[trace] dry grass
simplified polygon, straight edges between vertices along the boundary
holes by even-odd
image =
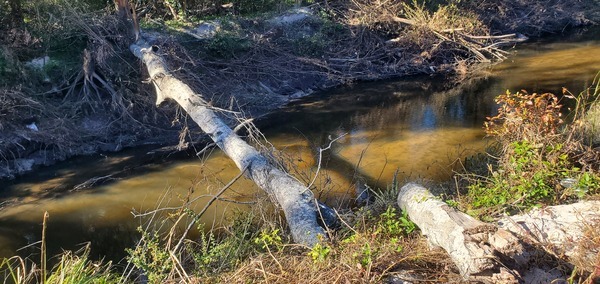
[[[425,240],[395,205],[397,188],[393,186],[377,195],[372,204],[357,211],[347,210],[340,214],[343,228],[331,233],[329,242],[310,248],[291,244],[287,235],[282,233],[286,227],[285,220],[264,203],[255,204],[250,212],[236,215],[227,226],[202,233],[199,237],[185,240],[184,245],[178,248],[175,244],[183,233],[178,229],[154,231],[147,226],[138,247],[130,251],[130,264],[125,274],[131,279],[143,273],[151,282],[172,283],[294,283],[301,279],[303,283],[379,283],[388,281],[393,278],[422,282],[460,282],[460,278],[446,253],[441,250],[431,250]],[[172,224],[174,220],[186,220],[178,216],[186,215],[193,218],[195,213],[180,209],[178,214],[168,214]]]
[[[19,256],[15,256],[8,258],[3,258],[0,262],[0,277],[4,278],[4,283],[26,284],[33,283],[55,284],[70,283],[115,283],[116,278],[112,271],[113,267],[111,262],[94,262],[89,259],[90,249],[90,245],[86,244],[76,252],[66,251],[56,257],[56,263],[53,267],[49,267],[48,263],[52,261],[46,256],[46,231],[49,214],[45,211],[42,224],[42,240],[39,242],[40,246],[40,258],[38,263],[29,258],[23,258]]]
[[[550,94],[528,94],[524,92],[501,95],[496,99],[500,106],[497,116],[489,118],[486,124],[486,132],[496,140],[495,152],[490,154],[494,158],[481,160],[487,168],[487,173],[480,175],[470,174],[461,176],[468,182],[468,193],[463,201],[465,207],[474,214],[487,218],[506,212],[512,213],[522,210],[527,210],[534,206],[560,204],[573,201],[600,193],[600,174],[599,170],[600,152],[584,141],[585,133],[581,121],[587,116],[585,102],[589,99],[587,91],[576,97],[566,92],[563,99],[577,100],[577,107],[569,113],[573,117],[574,123],[565,124],[563,120],[562,105],[557,96]]]
[[[594,16],[597,20],[597,2],[593,1],[572,1],[550,0],[537,1],[521,0],[501,0],[497,1],[461,1],[461,7],[472,10],[479,15],[482,22],[491,27],[498,32],[512,32],[516,31],[528,35],[539,35],[545,33],[554,33],[562,31],[571,26],[577,26],[595,21]],[[596,11],[596,15],[592,14]]]
[[[302,279],[302,283],[380,283],[388,281],[394,277],[411,281],[460,282],[459,278],[445,252],[438,250],[430,250],[426,240],[417,233],[412,233],[408,235],[388,235],[382,228],[378,217],[374,217],[365,211],[361,211],[357,214],[351,214],[343,217],[350,226],[334,234],[331,243],[310,250],[305,248],[286,245],[277,250],[260,253],[243,262],[233,271],[212,277],[211,281],[215,283],[231,282],[236,283],[252,283],[256,282],[277,283],[292,283]]]
[[[0,130],[13,130],[17,127],[16,122],[22,119],[28,119],[25,114],[29,114],[29,116],[39,115],[45,112],[48,108],[44,107],[42,103],[26,95],[22,91],[11,89],[0,89]]]
[[[578,107],[577,109],[583,110],[576,114],[575,123],[579,128],[580,137],[585,144],[595,146],[600,145],[600,73],[599,71],[591,87],[584,91],[583,95],[577,101]]]
[[[460,62],[465,63],[460,59],[467,59],[471,62],[489,62],[495,60],[502,60],[506,58],[505,52],[498,47],[522,40],[514,34],[499,36],[491,36],[489,27],[479,20],[479,16],[468,9],[459,8],[456,4],[441,5],[434,10],[417,1],[408,2],[400,1],[368,1],[354,0],[349,5],[347,16],[347,21],[350,25],[366,27],[384,34],[391,39],[387,43],[411,52],[415,52],[420,58],[421,62],[437,65],[450,62],[455,63]]]
[[[445,253],[438,251],[430,251],[422,238],[406,238],[401,242],[393,244],[382,240],[377,240],[377,236],[362,234],[357,234],[351,242],[346,242],[331,250],[324,261],[316,262],[311,257],[306,255],[306,250],[294,249],[285,249],[280,252],[269,254],[261,254],[244,263],[240,268],[233,272],[217,277],[214,282],[225,282],[242,283],[257,282],[280,283],[293,283],[301,279],[303,283],[378,283],[385,282],[396,275],[400,277],[412,277],[421,281],[444,281],[457,275],[449,275],[448,268],[451,264]],[[402,246],[402,250],[398,251],[398,246]]]
[[[58,256],[54,267],[49,268],[45,272],[44,267],[38,267],[33,261],[16,256],[9,258],[2,259],[0,263],[0,277],[2,277],[5,283],[27,284],[40,283],[52,284],[73,283],[116,283],[116,276],[113,271],[112,263],[99,261],[96,262],[89,259],[89,244],[75,252],[67,251]]]
[[[585,118],[582,121],[582,125],[584,129],[583,132],[586,136],[584,138],[587,144],[594,145],[600,145],[600,101],[596,100],[590,107]]]
[[[600,225],[600,219],[596,220],[587,220],[584,224],[584,230],[583,237],[578,242],[578,249],[575,255],[571,259],[571,261],[575,266],[572,277],[574,279],[586,279],[582,283],[597,283],[593,281],[598,281],[600,277],[600,232],[598,229]]]

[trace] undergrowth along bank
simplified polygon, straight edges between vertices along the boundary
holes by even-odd
[[[591,86],[575,96],[566,89],[560,97],[551,93],[537,94],[529,94],[524,91],[513,93],[508,91],[495,99],[500,106],[497,115],[489,118],[485,125],[485,132],[496,141],[486,154],[482,154],[467,160],[467,171],[473,172],[458,176],[465,182],[466,188],[462,204],[464,209],[481,218],[488,219],[507,213],[521,212],[535,207],[568,203],[600,194],[600,153],[598,149],[599,124],[595,113],[600,102],[600,73],[599,72]],[[572,106],[566,109],[565,105]]]
[[[259,282],[290,283],[302,279],[309,282],[320,281],[381,282],[394,275],[400,267],[415,271],[413,275],[402,275],[432,281],[442,281],[459,277],[454,273],[445,269],[451,262],[442,252],[429,250],[424,239],[419,237],[418,229],[397,207],[395,200],[398,188],[396,183],[380,194],[369,206],[357,211],[345,211],[340,213],[344,226],[332,234],[332,241],[309,248],[293,245],[285,232],[285,222],[258,206],[252,211],[238,214],[228,226],[208,231],[200,230],[200,237],[186,240],[181,248],[173,250],[181,232],[177,230],[154,230],[155,226],[150,224],[140,231],[140,240],[137,246],[129,249],[127,261],[118,265],[90,260],[88,245],[76,253],[66,252],[60,256],[57,264],[45,272],[31,260],[18,257],[5,259],[0,268],[6,281],[17,283],[74,283],[134,283],[148,281],[152,283],[220,283],[227,282],[238,283]],[[180,214],[194,214],[183,210]]]
[[[421,272],[421,277],[434,281],[445,281],[454,274],[443,253],[426,251],[423,239],[419,238],[409,220],[391,204],[377,210],[372,208],[346,216],[347,226],[334,237],[334,243],[306,249],[287,244],[284,225],[276,222],[257,222],[253,216],[243,217],[223,232],[210,232],[201,236],[199,240],[187,240],[179,251],[169,251],[169,236],[159,232],[142,230],[140,246],[130,249],[131,274],[124,278],[113,270],[87,270],[99,265],[85,261],[85,256],[66,255],[65,265],[58,266],[47,275],[39,269],[31,269],[17,258],[7,261],[9,276],[18,281],[34,281],[49,282],[75,272],[107,282],[115,275],[123,281],[134,279],[150,279],[154,281],[192,281],[200,279],[208,281],[259,281],[288,282],[295,279],[345,279],[349,281],[377,281],[391,276],[402,268]],[[235,98],[240,101],[253,102],[257,93],[285,92],[273,86],[300,72],[321,79],[343,82],[354,78],[370,79],[414,72],[431,72],[461,64],[452,54],[464,58],[478,57],[469,46],[461,43],[484,22],[478,21],[469,22],[462,12],[451,7],[431,9],[416,2],[413,6],[400,6],[398,15],[405,17],[388,21],[394,28],[386,32],[381,23],[350,25],[345,22],[328,26],[315,17],[297,27],[310,26],[310,34],[299,39],[280,30],[261,30],[262,25],[247,21],[233,22],[231,29],[238,31],[212,39],[207,47],[191,49],[165,38],[162,46],[172,55],[174,64],[181,69],[181,75],[193,82],[196,73],[211,78],[238,79],[246,85],[228,88],[241,88],[246,96]],[[497,161],[488,161],[483,168],[488,177],[475,181],[466,194],[473,214],[487,219],[503,212],[512,212],[542,205],[574,200],[597,193],[597,169],[587,155],[595,155],[579,132],[562,123],[557,98],[550,94],[534,95],[512,93],[498,99],[505,107],[493,121],[501,121],[505,130],[489,127],[489,132],[501,138]],[[60,92],[53,92],[41,102],[32,99],[27,88],[12,90],[17,94],[6,98],[30,103],[28,111],[38,116],[46,115],[39,105],[49,108],[53,103],[60,104],[75,98]],[[115,96],[110,93],[96,94],[93,88],[80,97],[86,107],[79,103],[71,118],[83,119],[99,112],[93,105],[112,106]],[[211,84],[197,88],[215,94],[215,104],[230,107],[231,98],[215,90],[224,83],[215,79]],[[282,76],[260,86],[261,74],[253,71],[257,66]],[[448,17],[459,19],[464,26],[447,26],[430,22]],[[92,45],[101,26],[96,25],[81,34]],[[339,15],[337,10],[326,11],[322,16],[335,24],[338,19],[352,20]],[[111,79],[118,82],[119,76],[101,71],[105,68],[100,65],[94,72],[103,80]],[[89,82],[79,76],[65,81],[77,89]],[[352,36],[333,43],[325,42],[329,35]],[[385,54],[380,52],[403,50],[402,39],[408,44],[410,52]],[[449,53],[437,43],[459,48],[457,53]],[[282,54],[291,61],[263,61]],[[107,118],[104,124],[109,125],[122,113],[118,107],[115,116]],[[250,27],[252,37],[244,37],[242,23]],[[287,94],[303,90],[306,86],[291,86]],[[61,144],[40,134],[40,142]],[[450,35],[461,31],[470,32],[448,41]],[[573,120],[589,128],[583,122],[593,120],[588,117]],[[491,44],[489,35],[476,45]],[[598,109],[593,103],[578,110]],[[292,43],[303,43],[304,49],[295,49]],[[102,49],[95,49],[93,58],[102,55]],[[510,137],[514,133],[529,135],[531,130],[532,136]],[[389,45],[391,49],[377,49],[378,53],[368,51]],[[338,44],[346,49],[329,49]],[[234,57],[225,63],[225,55]],[[13,118],[22,114],[15,110]],[[392,58],[397,65],[388,65]],[[220,49],[228,53],[215,54]],[[382,200],[396,200],[390,196]],[[399,39],[388,43],[383,40]],[[133,91],[140,86],[133,84]],[[65,131],[61,137],[69,137]],[[349,55],[360,55],[358,59]]]
[[[291,244],[284,221],[265,206],[255,206],[253,211],[237,215],[227,226],[206,232],[199,227],[200,236],[192,239],[182,238],[181,229],[159,229],[165,224],[177,224],[179,219],[197,217],[193,211],[184,208],[174,211],[161,225],[149,224],[141,228],[138,245],[128,250],[129,257],[125,263],[117,265],[89,260],[89,251],[85,248],[77,253],[68,252],[58,257],[58,264],[46,272],[31,260],[15,257],[3,260],[2,267],[5,278],[16,283],[62,283],[66,279],[86,279],[92,283],[128,283],[147,280],[153,283],[237,283],[260,282],[289,283],[297,280],[318,281],[380,282],[395,279],[442,282],[461,281],[456,269],[444,251],[431,250],[415,225],[396,205],[399,183],[395,180],[387,189],[377,193],[372,204],[354,211],[348,210],[340,212],[342,227],[331,233],[331,242],[308,248]],[[557,97],[550,94],[507,93],[498,97],[500,108],[497,116],[488,119],[486,130],[498,140],[494,158],[485,160],[483,173],[462,175],[465,179],[463,193],[450,203],[486,220],[491,220],[500,213],[515,213],[537,206],[566,203],[586,198],[598,198],[598,159],[585,158],[599,153],[593,141],[598,126],[591,124],[589,116],[598,106],[598,80],[595,85],[576,96],[569,93],[563,94],[563,98],[578,101],[570,111],[563,110]],[[574,283],[583,283],[593,275],[589,268],[596,264],[596,260],[590,258],[575,258],[570,280]],[[598,236],[591,223],[584,234],[583,249],[598,250]],[[543,182],[531,177],[536,175],[543,178]]]
[[[158,39],[157,43],[180,78],[211,99],[215,106],[236,111],[254,117],[267,113],[292,99],[306,95],[313,91],[359,80],[370,80],[422,73],[441,73],[468,76],[470,66],[476,62],[500,60],[507,55],[505,49],[526,38],[517,34],[535,35],[593,22],[596,16],[589,8],[593,1],[578,1],[572,4],[554,1],[541,8],[539,1],[523,1],[516,5],[510,1],[499,0],[477,5],[472,1],[283,1],[233,1],[230,5],[220,6],[219,1],[136,1],[136,11],[142,26],[150,28]],[[103,151],[114,151],[141,144],[164,144],[179,140],[180,150],[202,134],[171,107],[156,109],[150,99],[152,91],[128,51],[126,41],[133,36],[116,24],[111,5],[96,0],[27,2],[15,0],[1,3],[0,22],[7,23],[0,30],[0,87],[3,91],[2,106],[9,111],[0,118],[0,130],[7,138],[0,143],[0,153],[5,158],[0,165],[0,176],[13,177],[41,165],[63,160],[71,156]],[[38,131],[29,135],[31,141],[25,142],[19,132],[27,131],[21,119],[35,122]],[[212,30],[213,36],[202,39],[191,37],[201,26]],[[45,58],[38,68],[26,61]],[[532,11],[525,16],[521,11]],[[287,9],[302,6],[300,10]]]

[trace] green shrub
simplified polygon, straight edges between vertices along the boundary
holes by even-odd
[[[408,219],[408,216],[405,212],[401,215],[397,214],[395,208],[390,206],[384,213],[380,214],[377,228],[377,232],[378,232],[391,237],[410,234],[416,229],[416,225]]]
[[[232,33],[220,33],[222,32],[216,34],[214,38],[211,39],[207,42],[206,47],[208,53],[214,56],[224,58],[229,58],[233,57],[238,54],[248,51],[251,47],[251,42],[246,38],[237,35]]]
[[[331,248],[325,245],[320,245],[322,244],[318,243],[308,252],[308,254],[313,260],[313,262],[322,262],[326,259],[329,254],[331,250]]]
[[[147,276],[151,283],[159,283],[166,278],[173,269],[173,262],[170,258],[170,253],[165,247],[158,232],[147,232],[138,227],[138,231],[142,233],[142,241],[134,249],[126,249],[126,252],[129,254],[128,261],[143,272]]]
[[[593,154],[593,149],[588,145],[582,144],[578,123],[564,124],[561,104],[554,94],[529,94],[525,92],[507,93],[496,98],[500,107],[496,116],[489,118],[485,125],[486,132],[495,138],[500,147],[498,153],[493,153],[497,158],[496,163],[488,166],[489,172],[487,177],[473,178],[468,188],[466,204],[471,213],[484,217],[489,217],[505,211],[525,210],[534,206],[559,203],[584,197],[598,192],[600,176],[598,172],[598,161],[582,162],[581,156]]]

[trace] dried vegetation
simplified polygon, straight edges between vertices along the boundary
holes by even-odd
[[[0,142],[0,177],[11,177],[30,170],[37,165],[47,165],[74,155],[89,154],[98,151],[112,151],[135,145],[147,139],[163,135],[177,138],[177,129],[171,129],[170,121],[177,118],[172,109],[160,110],[155,108],[147,86],[139,83],[140,74],[128,52],[127,27],[120,26],[115,17],[102,11],[93,12],[82,2],[43,1],[35,6],[24,5],[24,9],[37,9],[39,16],[26,25],[0,31],[3,35],[7,34],[13,37],[2,37],[0,63],[1,106],[0,129],[4,138]]]
[[[225,113],[239,115],[245,112],[253,116],[264,113],[298,95],[302,96],[312,90],[360,80],[378,79],[415,73],[466,72],[472,64],[503,59],[507,55],[502,46],[520,41],[522,37],[512,32],[525,25],[536,33],[557,29],[552,25],[557,21],[538,11],[543,1],[451,1],[429,6],[416,2],[381,0],[374,1],[355,0],[327,2],[311,6],[309,15],[301,20],[283,25],[267,21],[266,16],[221,20],[221,31],[210,39],[198,39],[176,31],[173,37],[158,34],[156,43],[178,77],[185,80]],[[48,37],[10,30],[14,39],[12,47],[4,41],[0,63],[0,78],[6,74],[21,78],[13,85],[4,84],[0,99],[0,132],[18,134],[0,143],[6,176],[14,173],[15,161],[38,151],[54,151],[59,159],[83,152],[72,150],[87,143],[96,143],[92,150],[134,145],[144,138],[167,132],[160,121],[179,123],[175,114],[155,110],[148,87],[137,83],[144,78],[128,53],[123,30],[111,16],[92,14],[63,7],[49,19],[37,19],[36,24],[48,28]],[[421,282],[460,282],[455,269],[443,252],[429,249],[415,231],[414,225],[395,207],[395,190],[390,190],[375,203],[360,211],[341,214],[345,224],[332,237],[333,243],[308,249],[288,245],[282,231],[286,225],[266,210],[235,219],[233,226],[203,233],[195,240],[184,239],[178,226],[168,230],[143,228],[138,246],[129,251],[130,257],[124,281],[135,278],[161,282],[261,282],[290,283],[302,278],[306,282],[384,282],[392,279]],[[491,165],[505,169],[492,168],[487,177],[467,176],[474,186],[466,198],[479,215],[493,216],[501,212],[522,209],[535,205],[575,200],[582,189],[591,194],[598,192],[598,153],[579,133],[589,133],[590,117],[577,115],[571,127],[563,128],[556,96],[519,93],[500,98],[506,108],[492,122],[502,120],[502,128],[488,128],[501,138],[500,159]],[[43,44],[60,35],[80,44],[70,56],[77,62],[65,69],[47,69],[54,87],[29,85],[21,76],[25,69],[11,51]],[[185,218],[197,219],[197,214],[182,206],[166,218],[165,224],[176,224]],[[568,18],[566,4],[559,1],[546,1],[559,12],[552,15]],[[24,128],[23,115],[30,115],[40,131],[35,133]],[[586,236],[592,249],[597,243],[597,237],[591,229]],[[599,263],[597,259],[581,258],[579,267]],[[15,268],[24,262],[9,259],[4,265]],[[575,179],[576,186],[563,186],[562,181],[569,178]],[[577,97],[583,109],[588,109],[587,98]],[[38,280],[24,274],[21,283]],[[563,23],[585,23],[585,14],[582,19]],[[41,270],[32,269],[32,275],[39,275]],[[28,136],[25,146],[22,133]],[[64,48],[64,42],[54,45]],[[536,176],[541,171],[548,176]],[[503,184],[507,181],[524,183]],[[115,145],[115,137],[122,139]],[[521,10],[514,9],[515,2]]]
[[[448,203],[486,221],[493,221],[502,216],[526,212],[536,207],[571,203],[588,199],[597,199],[600,193],[600,149],[593,139],[595,134],[587,129],[593,128],[591,116],[598,102],[600,73],[590,87],[576,96],[565,90],[560,98],[552,94],[529,94],[524,91],[497,96],[499,107],[497,115],[489,118],[485,125],[486,132],[494,138],[495,144],[485,153],[467,160],[466,173],[458,175],[461,193]],[[590,231],[591,226],[595,226],[598,220],[581,217],[578,223],[586,232],[581,239],[576,240],[579,251],[576,256],[566,255],[556,252],[556,243],[547,243],[539,239],[527,240],[536,246],[540,246],[553,257],[540,259],[540,265],[561,267],[561,271],[571,275],[569,280],[575,283],[594,283],[592,278],[597,277],[597,235]],[[563,220],[547,220],[548,224],[552,222],[567,222]],[[545,224],[543,228],[531,229],[537,231],[548,229]],[[565,105],[570,106],[567,111]]]
[[[289,244],[285,233],[285,221],[274,215],[269,207],[260,203],[254,206],[251,212],[237,215],[230,225],[203,233],[195,240],[185,240],[182,246],[177,246],[181,231],[176,228],[160,231],[144,230],[142,239],[136,248],[129,251],[129,264],[126,274],[134,278],[143,271],[151,282],[174,283],[246,283],[250,282],[289,283],[302,279],[303,283],[327,282],[332,283],[378,283],[394,280],[459,282],[459,277],[449,259],[442,250],[430,250],[424,239],[418,235],[417,227],[405,216],[401,214],[395,203],[396,186],[378,196],[372,204],[356,212],[346,211],[340,215],[343,225],[331,235],[331,242],[307,248]],[[170,216],[170,220],[181,219],[178,214],[187,214],[193,218],[193,212],[183,212]]]
[[[178,77],[187,82],[219,108],[255,117],[265,113],[290,100],[319,89],[360,80],[372,80],[418,73],[449,72],[465,76],[473,64],[504,59],[507,53],[501,47],[524,39],[516,33],[498,34],[508,30],[499,24],[508,19],[496,19],[487,2],[477,5],[472,1],[433,1],[425,3],[387,0],[369,1],[356,0],[316,2],[300,10],[291,10],[276,18],[269,14],[256,14],[276,5],[279,10],[299,3],[292,1],[235,2],[233,7],[220,7],[216,1],[138,1],[135,8],[143,26],[172,31],[170,35],[155,33],[156,43]],[[5,87],[4,96],[20,93],[47,107],[48,112],[34,116],[36,121],[57,125],[69,124],[70,133],[52,132],[50,127],[38,127],[40,139],[24,150],[15,143],[26,143],[16,136],[0,149],[5,157],[24,159],[43,148],[53,148],[59,158],[92,151],[118,149],[157,137],[160,143],[173,136],[184,120],[171,110],[157,110],[153,107],[148,85],[139,83],[145,78],[126,48],[133,37],[106,10],[91,12],[90,1],[42,1],[34,7],[25,2],[22,10],[33,18],[25,26],[14,25],[9,29],[0,31],[4,37],[0,67],[0,77]],[[214,36],[202,39],[188,36],[195,33],[197,19],[208,13],[238,15],[225,17],[213,22],[218,24]],[[506,13],[506,17],[517,15],[517,21],[525,22],[531,16],[541,19],[549,13],[537,11],[538,3],[520,3],[523,9],[534,11],[524,16],[513,13],[509,4],[501,0],[499,8]],[[50,62],[37,71],[26,68],[21,62],[44,54],[49,50]],[[20,172],[14,159],[3,162],[3,177]],[[561,11],[581,8],[573,7],[554,1],[552,6]],[[12,129],[24,128],[19,121],[3,120],[2,125],[13,124]],[[74,139],[82,129],[86,139]],[[51,163],[58,158],[49,158],[41,163]],[[238,16],[248,12],[253,16]]]
[[[589,195],[597,195],[600,191],[600,153],[596,145],[591,143],[588,121],[593,114],[587,111],[597,103],[599,85],[596,77],[595,84],[577,96],[565,91],[561,99],[552,94],[529,94],[525,92],[507,93],[496,98],[499,104],[498,115],[489,118],[485,128],[487,133],[495,138],[496,143],[490,150],[487,157],[483,155],[468,162],[467,170],[479,174],[470,174],[463,176],[467,182],[468,192],[466,209],[486,218],[493,217],[506,212],[512,213],[529,209],[533,206],[561,204],[575,201]],[[564,118],[563,104],[568,103],[573,105],[568,117]],[[565,124],[565,119],[572,121]]]

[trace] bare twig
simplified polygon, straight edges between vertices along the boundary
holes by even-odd
[[[349,133],[345,133],[331,140],[326,148],[319,148],[319,156],[317,164],[317,169],[314,176],[312,180],[307,187],[307,190],[312,187],[318,176],[319,172],[321,168],[322,158],[323,153],[331,148],[334,142],[335,142],[348,134]]]
[[[172,251],[177,251],[183,242],[189,231],[198,220],[219,197],[221,195],[239,179],[243,176],[246,171],[248,167],[247,165],[242,171],[227,184],[207,202],[203,209],[197,214],[183,232],[182,236],[175,246]],[[194,202],[197,198],[196,198],[189,202]]]

